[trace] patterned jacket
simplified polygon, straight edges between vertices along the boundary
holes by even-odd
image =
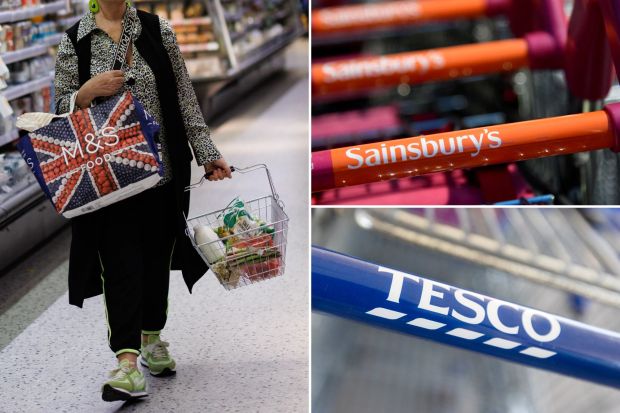
[[[170,57],[176,79],[179,103],[188,140],[192,147],[198,165],[203,165],[221,158],[220,153],[212,141],[209,129],[206,125],[173,30],[167,21],[160,18],[161,33],[165,49]],[[170,181],[172,172],[166,136],[170,133],[163,126],[162,111],[155,82],[154,74],[137,49],[134,44],[132,48],[132,65],[125,68],[125,79],[133,78],[136,82],[131,85],[126,81],[121,90],[130,90],[162,127],[159,136],[162,147],[162,155],[165,174],[159,185]],[[69,111],[69,102],[71,94],[79,88],[77,56],[74,47],[66,32],[59,46],[55,70],[56,113],[65,113]],[[97,27],[94,14],[88,11],[79,22],[77,41],[91,33],[91,76],[110,70],[116,45],[108,34]],[[140,21],[136,16],[136,8],[128,7],[125,19],[132,15],[136,22],[132,39],[137,39],[142,29]]]
[[[207,271],[208,267],[194,248],[189,237],[185,235],[185,218],[189,211],[190,191],[184,191],[185,186],[190,184],[192,155],[189,146],[193,146],[198,163],[218,158],[219,154],[209,138],[208,130],[199,111],[197,102],[170,26],[156,15],[129,8],[131,13],[138,13],[141,32],[133,41],[133,70],[138,67],[141,58],[144,62],[141,74],[146,77],[152,73],[151,92],[138,93],[140,85],[145,79],[136,79],[136,85],[130,89],[153,115],[159,114],[162,128],[171,131],[165,139],[168,153],[163,160],[171,165],[174,175],[171,180],[174,194],[175,212],[169,219],[175,224],[176,241],[171,264],[171,270],[180,270],[189,290]],[[81,307],[85,298],[101,294],[102,290],[101,279],[102,268],[98,256],[98,234],[102,222],[95,212],[71,218],[72,235],[69,265],[69,303]],[[105,70],[107,63],[100,63],[102,68],[95,70],[93,64],[100,52],[96,48],[102,46],[94,41],[100,33],[91,26],[91,31],[86,31],[93,22],[87,23],[93,16],[88,13],[82,20],[67,30],[64,42],[64,51],[71,56],[76,55],[74,65],[67,72],[65,79],[71,78],[71,87],[60,85],[61,93],[58,98],[59,105],[67,105],[67,99],[72,91],[77,89],[99,71]],[[110,38],[107,46],[111,55],[114,46]],[[158,105],[147,106],[146,96],[151,98],[149,103]],[[190,113],[187,106],[194,107]]]

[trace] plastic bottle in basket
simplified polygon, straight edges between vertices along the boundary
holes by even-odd
[[[210,264],[214,263],[224,258],[226,249],[224,245],[212,228],[204,225],[198,225],[194,227],[195,241],[207,259]]]

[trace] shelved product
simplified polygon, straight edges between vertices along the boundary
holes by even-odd
[[[284,33],[294,12],[294,3],[283,0],[274,1],[270,0],[255,1],[245,0],[234,2],[226,1],[222,3],[225,18],[235,54],[240,61],[248,55],[272,39]]]
[[[31,3],[27,6],[24,6],[21,1],[16,1],[7,0],[0,2],[0,23],[10,23],[30,19],[34,17],[55,13],[65,9],[66,7],[66,0],[58,0],[41,4],[34,4],[39,2],[31,0],[23,3]]]
[[[54,110],[51,101],[51,87],[53,79],[53,72],[54,58],[48,55],[44,55],[29,59],[20,60],[8,65],[9,71],[9,76],[6,80],[7,86],[0,94],[4,107],[10,106],[11,110],[5,110],[0,119],[0,147],[13,141],[16,137],[15,123],[16,117],[23,112],[15,111],[15,107],[24,107],[25,111],[39,111],[48,112]],[[27,105],[18,105],[18,98],[22,101],[25,99],[34,102],[46,102],[41,104]],[[41,95],[45,95],[45,99],[41,100]]]
[[[14,147],[18,134],[15,124],[16,117],[23,113],[32,111],[53,112],[53,86],[54,48],[59,44],[65,30],[82,16],[86,8],[86,1],[74,1],[6,0],[0,0],[0,230],[20,239],[4,240],[12,245],[14,254],[22,253],[47,234],[59,227],[64,221],[45,208],[43,195],[28,167]],[[34,226],[27,222],[37,222]]]
[[[6,52],[2,54],[2,58],[5,64],[13,63],[19,61],[46,54],[48,53],[48,49],[59,44],[62,37],[62,33],[54,33],[37,42],[37,43],[27,47],[18,50]]]
[[[21,239],[12,241],[9,236],[2,240],[13,248],[11,254],[16,256],[30,248],[64,221],[47,204],[39,187],[33,180],[21,180],[9,190],[5,182],[10,179],[7,173],[2,174],[2,159],[13,159],[18,132],[14,126],[16,117],[23,113],[32,111],[53,112],[54,93],[53,86],[54,47],[60,43],[65,30],[77,22],[89,8],[87,0],[44,1],[40,0],[0,0],[0,236],[7,230]],[[277,53],[302,33],[296,0],[208,0],[193,2],[174,0],[131,0],[133,6],[159,15],[169,21],[174,30],[204,113],[213,114],[212,105],[219,110],[238,101],[238,96],[246,93],[263,78],[283,64],[283,58]],[[39,225],[30,225],[33,220],[41,221]],[[3,73],[4,63],[9,73]],[[0,259],[0,269],[5,263]]]
[[[169,21],[174,29],[181,50],[184,55],[187,67],[191,77],[202,77],[215,78],[223,76],[229,68],[226,50],[222,47],[223,43],[214,28],[213,20],[204,2],[195,2],[185,8],[183,1],[138,0],[134,2],[137,8],[154,13]]]
[[[41,102],[40,96],[45,95],[46,105],[35,105],[34,108],[49,111],[54,109],[50,105],[52,92],[50,87],[53,76],[52,72],[54,60],[50,51],[59,44],[65,30],[79,19],[86,10],[87,2],[80,0],[67,1],[15,0],[0,0],[0,61],[8,67],[8,73],[0,73],[0,112],[0,147],[11,143],[17,136],[17,132],[14,128],[15,113],[11,113],[11,108],[18,106],[13,100],[30,98],[33,102]]]
[[[288,44],[301,33],[302,29],[298,13],[297,3],[293,0],[211,0],[193,3],[185,8],[183,1],[139,0],[135,2],[138,8],[155,13],[170,21],[175,31],[180,48],[184,55],[190,76],[197,81],[213,81],[233,78],[256,63],[262,60]]]
[[[4,153],[0,153],[0,205],[13,194],[19,192],[35,182],[34,176],[30,172],[29,168],[17,150]]]

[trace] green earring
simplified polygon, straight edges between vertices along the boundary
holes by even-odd
[[[126,3],[127,7],[131,7],[131,1],[130,0],[126,0]]]
[[[89,0],[89,8],[92,13],[98,13],[100,9],[100,8],[99,4],[97,0]]]

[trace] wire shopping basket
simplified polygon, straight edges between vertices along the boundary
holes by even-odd
[[[190,238],[194,247],[209,266],[223,287],[229,290],[283,275],[285,268],[286,244],[289,218],[284,211],[284,204],[277,193],[270,173],[266,165],[258,164],[245,168],[231,167],[231,171],[243,174],[261,169],[265,170],[271,189],[271,194],[248,201],[243,201],[236,197],[226,208],[189,218],[185,217],[186,225],[186,233]],[[186,191],[202,186],[206,175],[197,183],[186,187]]]

